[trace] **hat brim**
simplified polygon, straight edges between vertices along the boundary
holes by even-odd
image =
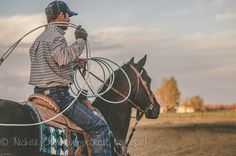
[[[72,11],[68,11],[69,17],[75,16],[79,14],[77,13]]]

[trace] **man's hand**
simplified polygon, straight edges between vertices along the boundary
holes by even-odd
[[[86,42],[88,35],[88,34],[85,29],[80,26],[82,25],[79,25],[76,29],[74,35],[75,33],[75,37],[76,39],[81,38],[85,40]]]
[[[79,69],[80,69],[84,68],[87,62],[87,60],[83,58],[79,58],[76,60],[77,66]]]

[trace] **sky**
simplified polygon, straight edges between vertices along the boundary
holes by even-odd
[[[148,57],[145,68],[152,79],[152,89],[154,90],[161,86],[164,79],[174,76],[178,84],[178,87],[181,93],[181,99],[197,95],[201,96],[206,104],[219,103],[230,104],[236,102],[236,9],[236,0],[121,0],[117,1],[103,0],[64,0],[68,5],[70,9],[79,13],[79,15],[71,18],[71,22],[77,25],[81,25],[88,31],[92,56],[104,57],[115,61],[121,65],[134,56],[136,61],[140,60],[146,53]],[[35,1],[33,0],[1,0],[0,11],[0,56],[16,41],[26,33],[35,28],[46,23],[44,12],[45,7],[52,1],[40,0]],[[44,30],[40,29],[25,38],[14,51],[10,56],[0,67],[0,98],[18,101],[24,101],[33,91],[33,87],[28,85],[30,65],[29,55],[28,51],[35,38]],[[69,29],[66,35],[69,43],[74,41],[73,29]]]

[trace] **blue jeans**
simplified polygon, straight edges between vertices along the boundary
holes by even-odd
[[[81,104],[77,99],[74,104],[64,113],[66,116],[72,120],[79,126],[87,132],[91,134],[92,138],[91,142],[92,144],[92,155],[95,156],[111,156],[111,144],[110,139],[109,128],[106,122],[104,121],[85,106]],[[58,87],[46,88],[35,87],[34,92],[37,93],[41,93],[45,94],[55,100],[57,103],[61,108],[61,110],[64,110],[75,98],[71,96],[68,90],[69,89],[68,87],[56,86]]]

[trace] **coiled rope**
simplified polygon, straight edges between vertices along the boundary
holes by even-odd
[[[66,111],[73,105],[80,95],[81,94],[83,94],[83,88],[87,85],[90,89],[92,93],[83,96],[94,97],[98,97],[109,103],[116,104],[121,103],[127,100],[131,92],[131,83],[129,78],[125,71],[116,63],[115,62],[105,58],[97,57],[91,57],[91,53],[89,43],[90,42],[86,41],[86,57],[87,61],[86,65],[87,69],[86,75],[82,75],[84,80],[82,87],[77,83],[77,76],[76,78],[77,72],[77,68],[75,68],[74,73],[76,82],[74,85],[77,91],[77,95],[75,92],[75,99],[63,110],[59,113],[53,117],[47,120],[41,122],[26,124],[6,124],[0,123],[0,126],[34,126],[42,124],[49,122],[53,120],[62,114]],[[128,86],[129,90],[127,95],[123,100],[117,101],[113,101],[103,98],[102,95],[109,91],[114,83],[115,77],[114,71],[110,64],[112,64],[118,67],[124,74],[127,79],[128,83]],[[103,72],[103,81],[104,79],[103,86],[106,82],[107,87],[105,91],[101,92],[100,91],[96,92],[94,91],[95,89],[91,80],[91,74],[90,70],[91,66],[91,61],[95,62],[99,65]],[[66,26],[76,29],[78,26],[74,24],[70,23],[62,22],[53,22],[55,23],[45,24],[40,26],[30,31],[24,35],[18,40],[7,50],[4,53],[0,58],[0,67],[2,64],[9,56],[22,40],[27,36],[33,32],[39,29],[49,25]],[[105,67],[108,72],[110,79],[108,85],[105,80],[106,78],[106,73],[104,67]]]

